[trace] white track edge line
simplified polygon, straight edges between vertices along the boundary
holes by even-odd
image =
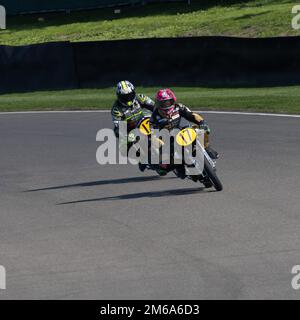
[[[251,112],[219,111],[215,111],[195,110],[193,111],[209,114],[217,114],[232,115],[236,115],[257,116],[262,116],[279,117],[300,118],[300,115],[294,114],[287,114],[265,113]],[[4,112],[0,112],[0,116],[3,115],[9,115],[28,114],[50,114],[71,113],[108,113],[111,111],[109,110],[64,110],[62,111],[30,111]]]

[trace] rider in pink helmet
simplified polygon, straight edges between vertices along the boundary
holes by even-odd
[[[176,103],[177,99],[173,91],[172,90],[167,88],[168,89],[163,89],[158,91],[156,95],[155,102],[156,100],[156,105],[161,116],[168,118],[170,118],[174,111],[175,105],[175,101]]]
[[[210,133],[210,129],[203,117],[199,114],[190,110],[188,107],[181,103],[177,102],[177,98],[172,90],[168,88],[157,91],[155,99],[155,107],[151,117],[150,122],[151,126],[156,129],[161,129],[165,128],[170,130],[179,126],[182,118],[187,120],[197,125],[205,131],[205,135],[204,139],[205,145],[205,149],[212,159],[217,159],[219,156],[215,150],[210,147],[208,137]],[[165,172],[162,172],[162,176],[168,172],[164,167],[164,165],[160,165],[160,169],[164,169],[165,169]]]

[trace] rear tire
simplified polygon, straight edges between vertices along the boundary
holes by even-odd
[[[222,191],[223,189],[222,183],[221,182],[217,176],[215,171],[210,164],[206,158],[204,160],[204,170],[207,175],[211,181],[217,192],[218,191]]]

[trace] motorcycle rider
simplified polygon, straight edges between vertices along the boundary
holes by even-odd
[[[127,121],[127,131],[129,132],[134,129],[135,129],[138,122],[145,114],[153,112],[155,104],[153,100],[147,96],[142,94],[137,94],[134,85],[125,79],[124,81],[120,81],[117,85],[116,93],[117,99],[114,103],[111,110],[112,119],[114,124],[114,132],[117,138],[123,138],[119,136],[119,125],[121,121]],[[146,165],[139,164],[139,169],[144,172]],[[131,138],[129,135],[128,139],[129,143]]]
[[[201,115],[197,113],[191,111],[188,107],[181,103],[178,103],[175,95],[173,91],[167,88],[159,90],[156,94],[155,101],[155,106],[154,110],[150,119],[150,125],[155,129],[162,129],[164,128],[170,130],[178,127],[182,118],[183,118],[199,126],[199,128],[204,130],[205,134],[204,138],[205,148],[207,152],[212,159],[217,159],[219,156],[215,150],[210,147],[208,137],[210,133],[210,129],[207,123]],[[162,164],[159,167],[158,173],[161,175],[166,175],[169,170],[170,166]],[[180,172],[179,175],[184,179],[184,173]]]
[[[153,112],[155,104],[153,100],[146,96],[142,94],[136,94],[135,88],[133,84],[126,80],[124,81],[120,81],[117,85],[116,93],[117,99],[114,103],[111,110],[112,119],[114,124],[114,130],[116,137],[119,137],[119,125],[120,121],[126,121],[128,126],[128,131],[134,129],[137,121],[141,118],[145,109],[151,112]]]

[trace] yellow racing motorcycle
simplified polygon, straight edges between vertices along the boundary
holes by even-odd
[[[168,171],[173,171],[179,178],[183,179],[188,178],[195,182],[200,182],[207,188],[215,187],[216,191],[220,191],[223,189],[223,185],[217,175],[216,168],[216,161],[212,159],[206,151],[204,145],[204,131],[195,125],[181,126],[172,136],[173,138],[171,144],[172,144],[170,156],[170,161],[168,167]],[[153,131],[150,126],[150,117],[143,117],[139,122],[137,127],[141,133],[151,139],[151,146],[155,145],[156,152],[160,153],[166,143],[159,135],[153,135]],[[147,164],[147,168],[157,170],[162,165],[155,165],[151,164]]]

